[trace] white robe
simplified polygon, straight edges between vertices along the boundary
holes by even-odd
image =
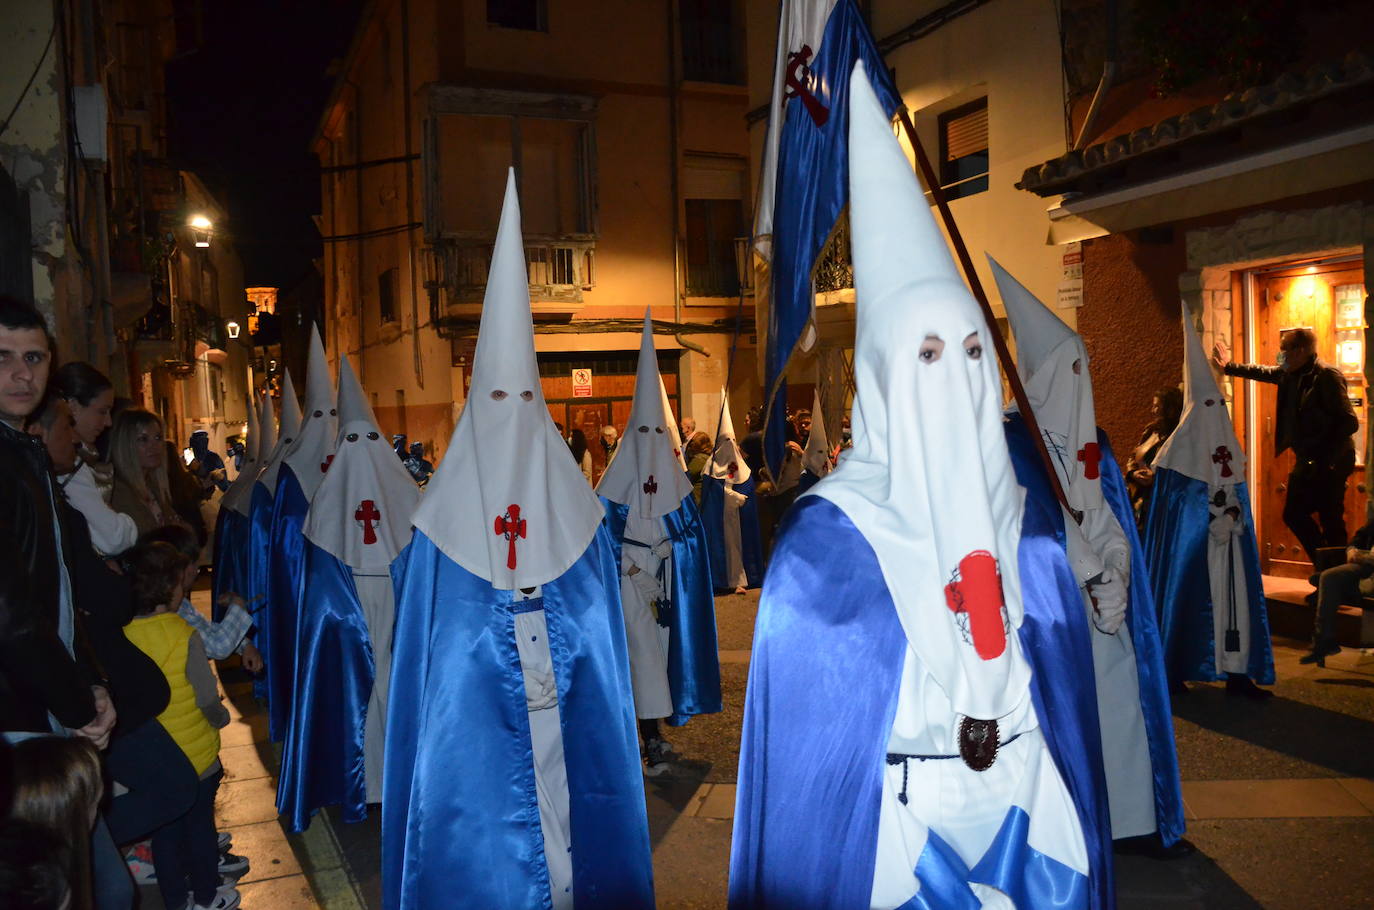
[[[366,711],[364,747],[364,773],[366,785],[366,800],[369,804],[382,802],[383,761],[395,610],[394,588],[390,575],[367,574],[355,569],[351,571],[368,630],[374,661],[374,681]]]
[[[661,559],[653,549],[666,542],[671,545],[661,518],[645,519],[632,509],[628,513],[624,537],[650,546],[643,547],[622,541],[621,590],[636,717],[641,719],[662,718],[674,714],[668,676],[669,630],[658,623],[652,606],[631,575],[631,568],[648,578],[656,578],[662,563],[668,564],[663,580],[670,590],[672,583],[672,553]]]
[[[1214,628],[1215,664],[1219,672],[1248,674],[1250,640],[1249,597],[1240,538],[1246,527],[1243,515],[1239,519],[1225,512],[1229,508],[1239,508],[1234,486],[1221,487],[1228,493],[1223,506],[1209,505],[1210,518],[1208,546],[1208,567]],[[1239,633],[1239,651],[1225,651],[1226,630],[1231,627],[1229,616],[1231,603],[1235,605],[1235,627]]]
[[[723,540],[726,559],[725,576],[726,586],[732,588],[747,587],[748,583],[742,556],[742,537],[740,511],[748,499],[747,495],[736,492],[733,484],[726,482],[723,486]]]
[[[570,824],[570,801],[558,702],[557,682],[547,638],[547,628],[543,609],[514,614],[516,640],[525,686],[533,755],[536,789],[553,910],[571,910],[574,904]],[[537,588],[528,595],[516,591],[516,602],[539,597]]]

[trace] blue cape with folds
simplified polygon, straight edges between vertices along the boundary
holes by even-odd
[[[1101,486],[1106,500],[1126,536],[1131,552],[1129,599],[1125,622],[1132,636],[1142,711],[1149,745],[1158,831],[1166,847],[1177,841],[1186,829],[1168,683],[1149,572],[1136,528],[1133,511],[1123,475],[1105,433],[1099,428]]]
[[[846,515],[827,499],[811,496],[800,498],[784,518],[760,604],[746,700],[730,873],[731,908],[854,908],[870,905],[886,748],[894,718],[906,640],[874,552]],[[970,871],[933,836],[917,868],[923,887],[914,907],[961,907],[971,905],[965,881],[980,881],[1025,898],[1020,907],[1111,907],[1110,838],[1086,617],[1060,541],[1039,509],[1027,506],[1018,555],[1026,611],[1020,634],[1033,670],[1031,693],[1047,746],[1078,807],[1090,861],[1090,880],[1028,847],[1018,809],[1012,809],[987,855]]]
[[[722,708],[714,597],[712,589],[706,539],[699,511],[692,497],[687,495],[678,509],[662,517],[665,530],[673,542],[672,587],[669,607],[660,606],[660,622],[669,629],[668,676],[674,711],[666,723],[676,726],[684,724],[692,715],[718,713]],[[616,550],[616,565],[620,566],[620,550],[627,518],[628,506],[603,499],[607,525]]]
[[[264,683],[266,693],[270,740],[278,742],[285,740],[292,702],[296,654],[296,632],[304,588],[304,557],[306,541],[301,530],[310,507],[299,481],[289,465],[281,464],[273,506],[269,545],[266,607],[260,615],[258,647],[263,656],[265,668]]]
[[[221,507],[216,520],[213,560],[212,591],[212,618],[216,621],[222,620],[225,610],[220,604],[220,595],[231,592],[242,596],[246,590],[245,575],[245,565],[247,549],[246,518],[231,508]],[[251,604],[250,610],[261,605]]]
[[[539,817],[525,690],[514,633],[513,592],[498,590],[449,559],[419,530],[393,566],[398,592],[386,745],[382,818],[383,905],[390,910],[461,905],[495,910],[549,906],[549,884]],[[575,902],[578,907],[652,908],[654,904],[649,836],[614,546],[603,523],[579,561],[540,589],[556,679],[569,795]]]
[[[705,531],[713,587],[718,590],[733,589],[734,585],[726,580],[727,568],[724,529],[724,482],[703,474],[701,481],[701,505],[700,510]],[[758,587],[763,582],[764,564],[754,478],[734,486],[735,491],[748,497],[739,512],[742,559],[748,587]]]
[[[1169,681],[1213,681],[1227,677],[1216,666],[1210,579],[1208,566],[1209,488],[1207,483],[1165,468],[1155,472],[1154,487],[1146,528],[1145,553],[1153,581],[1153,594],[1159,609],[1165,663]],[[1275,679],[1273,658],[1261,572],[1247,485],[1241,482],[1234,487],[1247,526],[1236,542],[1241,546],[1249,603],[1250,646],[1247,675],[1257,684],[1272,685]]]
[[[364,747],[367,708],[375,680],[375,660],[367,622],[350,568],[334,555],[305,540],[305,584],[310,593],[309,609],[300,610],[296,639],[301,645],[296,659],[294,685],[287,690],[293,698],[281,761],[277,795],[277,811],[286,816],[292,832],[303,832],[317,808],[340,804],[345,822],[359,822],[367,817]]]

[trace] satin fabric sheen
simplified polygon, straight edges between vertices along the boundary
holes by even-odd
[[[817,496],[800,499],[784,518],[760,605],[745,709],[731,862],[729,903],[732,908],[795,908],[849,910],[870,906],[886,746],[893,723],[906,640],[876,558],[866,540],[837,506]],[[1110,840],[1086,619],[1061,544],[1029,507],[1019,555],[1026,615],[1020,633],[1033,669],[1032,695],[1048,747],[1077,804],[1089,854],[1092,907],[1111,907]]]
[[[671,607],[666,618],[669,631],[668,675],[674,710],[667,723],[674,726],[685,724],[693,715],[715,713],[722,709],[715,609],[705,535],[699,511],[691,496],[685,496],[679,508],[663,516],[664,529],[673,541]],[[603,499],[607,512],[607,527],[615,547],[615,563],[620,566],[620,550],[629,507]]]
[[[734,585],[726,582],[727,565],[724,532],[724,482],[703,474],[701,482],[701,514],[704,526],[713,587],[718,590],[733,589]],[[748,481],[734,485],[734,490],[749,497],[739,511],[741,537],[742,559],[748,587],[757,587],[763,583],[764,567],[754,480],[752,476]]]
[[[1142,709],[1149,745],[1158,832],[1165,846],[1171,845],[1183,836],[1186,827],[1168,684],[1153,592],[1125,481],[1106,434],[1098,428],[1101,486],[1106,500],[1126,536],[1131,552],[1129,599],[1125,622],[1132,635]]]
[[[1169,681],[1214,681],[1227,677],[1216,669],[1214,633],[1208,564],[1209,486],[1204,482],[1165,468],[1155,472],[1154,487],[1146,529],[1145,552],[1153,583],[1153,593],[1158,606],[1165,664]],[[1234,487],[1246,521],[1246,529],[1240,537],[1247,587],[1250,592],[1249,619],[1251,632],[1248,675],[1256,684],[1273,685],[1275,678],[1266,607],[1247,485],[1241,482]]]
[[[243,564],[247,550],[246,519],[231,508],[221,507],[216,522],[213,561],[214,569],[212,577],[212,618],[217,622],[223,619],[225,609],[220,603],[220,595],[231,592],[241,594],[245,590]],[[248,608],[252,610],[260,605],[251,603]]]
[[[307,541],[305,545],[305,584],[310,593],[309,607],[300,611],[296,639],[301,645],[295,664],[295,681],[288,693],[301,693],[290,709],[277,793],[277,810],[288,819],[292,832],[303,832],[317,809],[330,805],[341,805],[345,822],[359,822],[367,817],[364,748],[367,709],[375,678],[375,661],[367,623],[350,569],[330,553]]]
[[[263,676],[271,741],[280,742],[285,739],[291,707],[296,655],[296,631],[303,592],[305,539],[301,530],[310,505],[290,464],[283,463],[280,469],[274,503],[269,545],[268,583],[266,609],[260,613],[258,647],[264,658],[265,672]]]
[[[448,558],[419,530],[394,565],[397,599],[382,816],[383,905],[390,910],[462,905],[494,909],[549,907],[550,894],[537,801],[525,687],[514,635],[512,591],[499,591]],[[564,574],[540,588],[555,671],[569,791],[575,904],[584,908],[650,908],[654,906],[650,848],[614,545],[603,523],[582,555]]]

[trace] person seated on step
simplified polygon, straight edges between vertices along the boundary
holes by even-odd
[[[1301,663],[1325,666],[1325,658],[1341,651],[1336,641],[1335,618],[1340,604],[1356,601],[1365,595],[1374,595],[1374,527],[1374,519],[1356,531],[1346,551],[1346,563],[1318,572],[1315,578],[1316,592],[1307,599],[1316,607],[1313,650],[1299,659]]]

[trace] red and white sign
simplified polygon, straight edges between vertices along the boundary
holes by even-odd
[[[592,397],[592,370],[588,368],[574,368],[572,372],[573,398]]]

